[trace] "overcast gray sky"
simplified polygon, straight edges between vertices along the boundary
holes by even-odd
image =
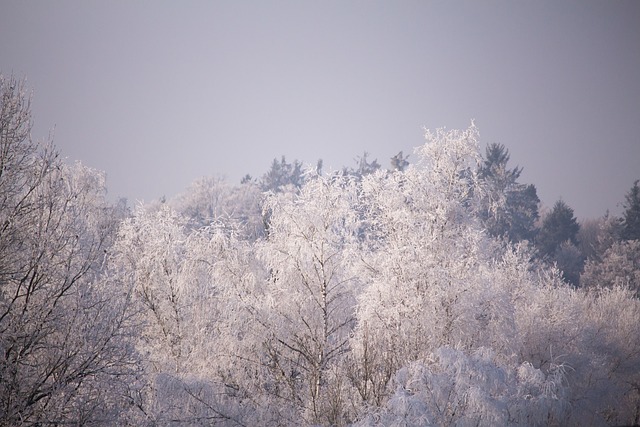
[[[386,168],[390,157],[402,149],[406,153],[423,143],[423,128],[466,128],[474,118],[483,143],[505,143],[511,154],[511,163],[525,167],[520,182],[535,184],[542,202],[549,207],[560,197],[582,218],[621,212],[620,204],[640,172],[640,1],[208,1],[204,2],[116,1],[0,1],[0,73],[26,76],[33,91],[34,137],[43,138],[55,126],[55,142],[65,157],[107,172],[110,196],[126,196],[130,202],[173,196],[200,176],[223,176],[236,184],[244,174],[259,176],[267,170],[273,157],[284,156],[311,164],[322,157],[326,170],[351,164],[366,150]]]

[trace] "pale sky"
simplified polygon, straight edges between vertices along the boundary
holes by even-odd
[[[130,203],[178,194],[200,176],[225,176],[232,184],[248,173],[257,178],[268,169],[273,158],[283,155],[312,165],[321,157],[327,170],[355,164],[353,159],[366,151],[386,168],[397,151],[409,152],[423,143],[423,128],[466,128],[474,118],[483,144],[504,143],[511,153],[511,164],[525,167],[520,182],[535,184],[543,204],[550,207],[560,197],[573,208],[578,218],[602,216],[607,209],[619,215],[625,194],[640,175],[640,2],[634,1],[206,1],[0,1],[0,73],[26,76],[33,91],[34,138],[42,139],[55,127],[55,143],[65,157],[106,172],[110,197],[126,196]]]

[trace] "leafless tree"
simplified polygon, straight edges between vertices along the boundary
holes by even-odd
[[[113,424],[120,415],[136,365],[129,339],[133,319],[128,308],[128,290],[118,288],[118,281],[111,280],[104,267],[118,221],[117,209],[105,202],[104,176],[81,165],[68,166],[62,162],[52,145],[33,142],[31,136],[30,96],[25,92],[24,82],[12,77],[0,77],[0,404],[0,425],[32,425],[46,423]]]

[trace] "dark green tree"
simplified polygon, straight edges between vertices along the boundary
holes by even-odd
[[[536,244],[540,257],[550,263],[555,263],[562,272],[563,278],[569,283],[578,286],[580,277],[584,263],[584,256],[577,247],[578,243],[577,237],[580,227],[574,215],[574,211],[564,201],[560,200],[555,203],[552,211],[545,217],[541,228],[538,233],[536,240]]]
[[[580,227],[574,215],[574,210],[563,201],[559,199],[555,204],[552,210],[544,219],[542,226],[537,235],[536,244],[539,252],[542,257],[553,257],[562,244],[568,241],[573,245],[577,245],[577,234]]]
[[[394,156],[391,157],[391,170],[394,171],[404,171],[409,164],[409,161],[407,160],[409,156],[403,156],[403,151],[400,151],[399,153]]]
[[[304,181],[302,166],[302,163],[295,159],[292,163],[288,163],[283,155],[280,160],[274,159],[268,172],[264,174],[260,181],[260,186],[261,190],[278,192],[287,186],[292,186],[295,188],[300,188]]]
[[[365,151],[362,156],[358,156],[355,160],[357,164],[357,168],[347,167],[343,167],[343,174],[349,176],[353,176],[361,180],[364,176],[375,172],[381,168],[381,165],[377,162],[377,158],[370,161],[368,160],[369,154]]]
[[[625,197],[626,201],[624,205],[625,210],[623,214],[622,240],[640,240],[640,190],[639,181],[636,180],[633,186]]]
[[[511,169],[506,166],[510,158],[508,150],[501,144],[494,143],[488,145],[486,149],[486,156],[478,171],[479,179],[483,181],[486,194],[484,198],[481,213],[481,217],[488,232],[492,235],[498,237],[505,237],[514,242],[525,240],[533,240],[536,231],[535,224],[539,216],[538,211],[539,199],[537,195],[536,187],[532,184],[523,184],[517,183],[523,168],[516,167]]]
[[[491,143],[486,148],[486,157],[479,170],[479,175],[482,180],[491,177],[502,178],[499,180],[496,179],[496,183],[500,183],[504,184],[504,189],[510,183],[516,182],[522,172],[522,168],[516,167],[513,169],[507,169],[507,164],[510,159],[510,156],[508,150],[503,144],[495,143]]]

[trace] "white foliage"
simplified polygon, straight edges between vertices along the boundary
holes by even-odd
[[[526,362],[517,367],[502,362],[490,349],[480,348],[469,354],[446,346],[437,349],[424,360],[412,363],[398,371],[394,379],[395,391],[381,410],[364,418],[358,425],[393,425],[416,426],[441,425],[472,426],[517,425],[549,425],[562,418],[566,409],[558,396],[566,387],[561,367],[546,375]]]
[[[243,258],[242,243],[238,241],[235,229],[219,223],[194,230],[187,227],[186,220],[166,205],[162,205],[152,212],[140,206],[134,216],[122,224],[114,256],[127,280],[134,284],[136,297],[146,324],[139,343],[140,350],[146,354],[148,379],[145,396],[141,396],[141,404],[148,416],[160,422],[171,418],[185,420],[190,419],[183,410],[187,405],[193,408],[191,419],[206,419],[226,420],[233,424],[236,411],[241,402],[229,403],[226,395],[234,391],[230,372],[235,361],[231,356],[237,347],[238,336],[243,333],[242,323],[245,319],[238,319],[240,300],[250,289],[241,289],[244,284],[249,285],[253,282],[252,270],[247,268],[248,260]]]
[[[475,188],[474,170],[477,160],[477,132],[473,126],[467,132],[427,132],[428,144],[417,150],[420,160],[417,166],[411,166],[405,171],[387,175],[380,173],[365,177],[362,183],[367,243],[364,247],[362,276],[370,283],[360,297],[358,308],[359,329],[353,344],[357,358],[363,363],[364,352],[373,353],[362,342],[374,341],[382,364],[392,366],[376,366],[375,371],[392,371],[432,349],[445,345],[468,344],[473,338],[475,324],[482,320],[472,297],[483,294],[474,286],[491,286],[491,282],[481,280],[486,271],[479,268],[485,252],[491,251],[491,243],[482,234],[472,214],[473,198],[480,190]],[[371,384],[370,390],[380,389],[379,385]],[[388,381],[388,375],[378,380]],[[359,382],[371,379],[359,378]],[[360,384],[360,390],[368,388]]]
[[[418,152],[423,156],[420,162],[403,173],[371,175],[363,180],[363,203],[369,240],[363,246],[361,275],[368,283],[358,300],[358,323],[352,343],[350,379],[363,405],[361,411],[369,414],[371,405],[384,406],[394,415],[381,421],[383,425],[406,422],[415,425],[426,423],[445,424],[522,425],[624,423],[635,422],[633,406],[638,397],[637,383],[626,384],[618,375],[619,370],[631,375],[624,367],[639,366],[633,334],[639,319],[632,300],[621,297],[617,302],[628,310],[617,332],[604,325],[618,324],[613,319],[599,320],[598,315],[609,303],[605,294],[596,296],[564,286],[558,271],[543,269],[530,262],[531,253],[525,248],[503,248],[483,234],[474,216],[474,196],[481,193],[468,169],[476,159],[475,131],[472,127],[468,132],[439,132],[428,135],[429,142]],[[479,393],[487,388],[466,384],[452,372],[474,372],[470,378],[481,383],[491,370],[488,366],[463,369],[450,364],[438,381],[429,379],[430,398],[407,399],[406,391],[392,390],[394,378],[402,383],[403,370],[427,364],[432,373],[434,356],[438,365],[444,363],[442,348],[455,349],[459,361],[476,357],[480,348],[491,349],[493,360],[504,372],[505,392],[485,401]],[[445,395],[456,395],[459,399],[450,413],[462,418],[448,419],[436,411]],[[597,395],[617,396],[611,399],[597,399]],[[399,413],[413,421],[400,421]],[[495,408],[509,408],[508,415]],[[607,349],[600,345],[615,340]]]
[[[170,201],[170,205],[184,217],[189,220],[189,225],[195,229],[222,222],[229,224],[234,223],[242,236],[253,240],[263,235],[264,225],[261,210],[262,195],[257,184],[249,183],[237,186],[232,186],[222,178],[203,177],[193,182],[187,190]]]
[[[618,287],[588,291],[567,287],[558,271],[533,263],[531,248],[497,242],[485,234],[477,216],[478,201],[484,190],[474,175],[479,157],[476,128],[472,125],[468,130],[427,132],[427,143],[416,151],[420,161],[402,171],[373,173],[356,180],[339,175],[322,177],[310,172],[300,190],[267,194],[263,208],[267,235],[253,242],[229,215],[200,228],[167,206],[139,211],[123,224],[117,248],[123,275],[135,284],[147,321],[140,345],[148,354],[147,406],[150,420],[161,425],[172,419],[188,424],[275,425],[593,425],[637,423],[640,398],[640,303],[629,291]]]
[[[273,194],[267,199],[265,207],[270,213],[268,236],[258,247],[259,256],[270,273],[262,295],[252,303],[256,310],[258,330],[263,342],[265,371],[268,392],[276,398],[275,405],[285,406],[292,405],[293,417],[302,417],[310,422],[318,422],[328,416],[340,417],[342,409],[335,408],[336,397],[327,397],[332,392],[342,393],[330,374],[348,350],[347,342],[354,323],[354,293],[358,283],[349,273],[352,261],[350,248],[357,237],[358,219],[353,207],[356,196],[354,184],[350,179],[339,177],[327,178],[316,176],[308,180],[298,194],[288,193]]]
[[[625,241],[613,243],[602,256],[602,260],[589,260],[585,266],[584,271],[580,279],[582,286],[593,288],[621,286],[630,289],[635,292],[636,297],[640,297],[640,240]]]

